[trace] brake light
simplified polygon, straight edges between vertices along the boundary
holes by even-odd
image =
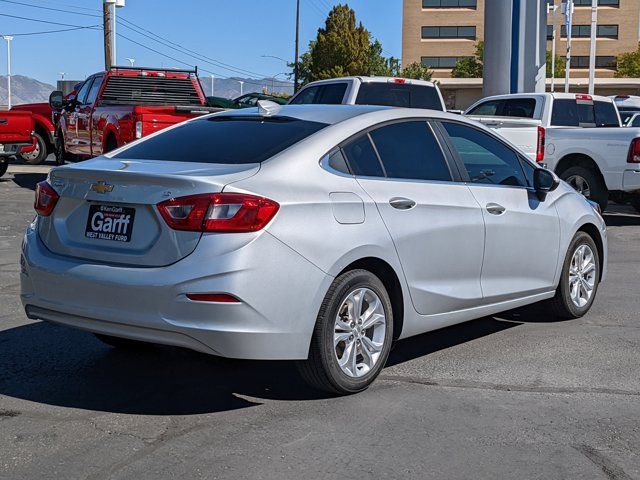
[[[639,137],[632,140],[628,154],[627,163],[640,163],[640,137]]]
[[[240,303],[240,300],[233,296],[233,295],[221,293],[186,293],[187,298],[193,301],[207,302],[222,303]]]
[[[44,181],[37,184],[36,188],[34,208],[38,215],[46,217],[50,215],[52,212],[59,199],[59,195],[47,181]]]
[[[538,126],[537,146],[536,157],[536,162],[541,163],[543,162],[545,156],[545,152],[546,132],[545,128]]]
[[[279,210],[279,204],[271,200],[261,197],[245,194],[223,193],[186,196],[168,200],[157,205],[158,210],[170,228],[176,230],[227,233],[259,231],[267,225]]]
[[[407,79],[401,78],[396,78],[392,79],[392,82],[398,84],[405,84],[407,83]]]
[[[578,94],[575,96],[576,100],[583,101],[592,101],[593,99],[591,95],[579,94]]]

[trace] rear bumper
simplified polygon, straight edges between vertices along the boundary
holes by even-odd
[[[207,242],[217,240],[212,236],[203,238],[195,252],[173,265],[159,268],[144,268],[96,264],[51,253],[44,245],[32,225],[27,230],[22,252],[21,299],[29,318],[39,319],[93,332],[156,343],[180,346],[207,353],[231,358],[285,360],[306,358],[317,313],[332,278],[266,232],[262,233],[246,246],[222,255],[207,255]],[[185,293],[201,293],[220,292],[233,294],[242,301],[238,303],[215,303],[195,302],[188,299]]]
[[[625,170],[623,177],[623,190],[630,193],[636,192],[640,191],[640,171],[636,170]]]
[[[29,146],[32,144],[29,142],[24,142],[6,143],[0,142],[0,144],[3,147],[0,152],[0,157],[4,157],[17,155],[23,147]]]

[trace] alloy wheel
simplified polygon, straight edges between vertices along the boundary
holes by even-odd
[[[334,327],[334,354],[343,373],[353,378],[362,377],[371,371],[377,363],[383,349],[386,331],[386,317],[382,301],[373,290],[366,288],[357,288],[348,294],[341,305],[336,316]]]
[[[596,281],[596,270],[595,256],[590,246],[582,243],[574,252],[569,268],[569,288],[571,300],[577,307],[581,308],[587,305],[593,295]]]
[[[567,183],[579,193],[588,198],[590,198],[591,194],[591,188],[587,180],[583,177],[579,175],[572,175],[566,179]]]

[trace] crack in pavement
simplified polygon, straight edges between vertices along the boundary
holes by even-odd
[[[582,454],[595,465],[600,468],[605,475],[610,480],[633,480],[630,476],[625,473],[623,469],[608,458],[604,454],[593,447],[584,444],[571,445],[576,450]]]
[[[487,382],[476,382],[457,380],[429,380],[418,377],[399,375],[380,375],[379,380],[416,384],[427,386],[450,388],[474,389],[515,392],[538,393],[565,394],[579,393],[590,394],[616,395],[629,396],[640,396],[640,392],[627,390],[607,388],[595,388],[536,386],[532,385],[513,385],[495,384]]]

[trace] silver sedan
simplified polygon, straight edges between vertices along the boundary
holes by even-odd
[[[320,389],[349,394],[367,388],[384,367],[393,341],[544,300],[551,315],[574,319],[589,311],[605,273],[607,250],[606,228],[597,208],[550,172],[527,160],[519,150],[482,126],[459,116],[435,111],[351,106],[277,106],[268,102],[255,109],[211,115],[180,124],[93,160],[54,169],[36,190],[36,219],[28,226],[22,250],[21,298],[28,316],[93,332],[110,345],[129,348],[141,341],[174,345],[231,358],[297,360],[304,378]]]

